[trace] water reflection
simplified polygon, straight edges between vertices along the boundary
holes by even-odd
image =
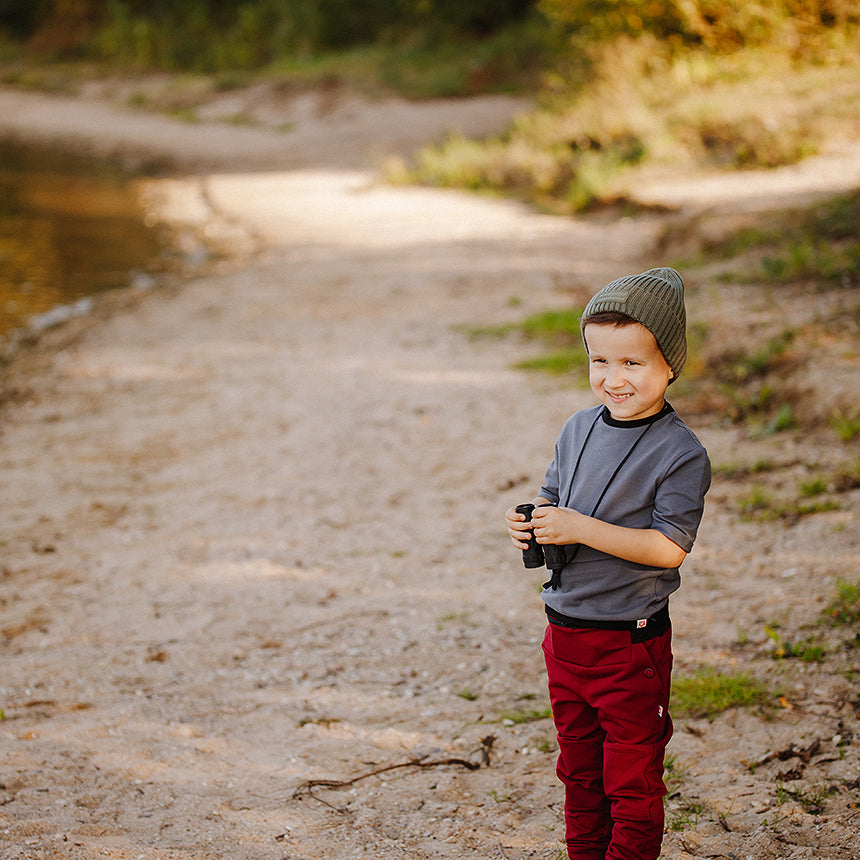
[[[157,267],[162,248],[156,231],[147,227],[131,176],[114,167],[90,162],[75,156],[53,150],[0,142],[0,340],[31,318],[99,292],[128,284],[134,272],[147,273]]]

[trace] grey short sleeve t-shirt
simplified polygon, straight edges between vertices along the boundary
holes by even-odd
[[[566,421],[556,443],[555,456],[546,473],[540,495],[554,503],[620,526],[658,530],[689,553],[692,548],[702,516],[705,495],[710,486],[711,470],[706,449],[668,404],[660,414],[634,422],[616,422],[602,405],[578,412]],[[663,569],[632,563],[583,545],[567,547],[568,563],[561,573],[560,588],[543,590],[542,598],[550,608],[567,616],[595,620],[634,620],[648,617],[665,605],[670,594],[680,586],[679,569]]]

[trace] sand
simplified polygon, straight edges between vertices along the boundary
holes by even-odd
[[[535,494],[563,419],[592,398],[578,382],[523,374],[511,366],[540,348],[517,338],[475,337],[469,332],[582,300],[610,278],[663,262],[654,255],[668,215],[556,219],[514,203],[443,190],[385,186],[375,170],[381,159],[458,128],[472,134],[499,130],[523,104],[503,99],[424,105],[348,103],[322,112],[292,101],[281,106],[290,130],[207,121],[193,125],[125,108],[102,94],[58,97],[0,89],[0,128],[23,139],[52,140],[134,162],[171,164],[172,174],[141,183],[148,211],[187,242],[219,247],[223,255],[147,291],[128,289],[89,315],[44,333],[5,368],[0,433],[0,546],[0,859],[313,860],[320,858],[557,858],[562,846],[561,803],[541,653],[540,573],[523,569],[503,530],[503,511]],[[844,493],[839,510],[773,523],[744,520],[735,500],[750,487],[722,470],[716,475],[699,541],[682,569],[683,587],[672,601],[677,674],[687,676],[703,665],[760,679],[770,692],[770,708],[729,710],[713,719],[677,718],[670,759],[665,858],[860,858],[857,654],[838,640],[820,663],[770,659],[769,624],[795,639],[812,635],[839,579],[860,579],[859,492]],[[809,187],[810,164],[743,179],[681,176],[640,189],[641,197],[714,224],[769,201],[832,191],[832,178]],[[851,449],[826,432],[752,438],[743,428],[697,410],[688,417],[718,467],[772,458],[784,480],[849,460]],[[694,273],[687,284],[691,318],[733,322],[741,299]],[[845,189],[858,182],[858,150],[832,152]],[[846,396],[857,394],[857,351],[845,374]],[[792,310],[772,300],[768,314]]]

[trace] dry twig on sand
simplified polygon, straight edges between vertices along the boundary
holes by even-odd
[[[321,788],[340,790],[351,786],[364,779],[397,770],[407,768],[426,769],[438,767],[457,766],[473,771],[485,766],[489,766],[491,749],[495,740],[495,736],[487,736],[481,740],[481,746],[478,751],[482,754],[480,762],[454,757],[428,760],[424,757],[416,757],[403,762],[386,765],[367,771],[349,779],[342,780],[330,779],[313,779],[302,782],[293,791],[292,799],[301,799],[305,797],[311,797],[328,806],[337,809],[314,793],[314,789]]]

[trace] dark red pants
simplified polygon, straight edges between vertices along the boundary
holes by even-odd
[[[549,691],[560,751],[556,772],[565,788],[566,844],[570,860],[656,860],[660,853],[664,823],[663,800],[666,790],[663,781],[664,750],[674,730],[668,712],[672,663],[671,631],[644,642],[631,643],[631,632],[561,627],[549,623],[543,645],[548,674]]]

